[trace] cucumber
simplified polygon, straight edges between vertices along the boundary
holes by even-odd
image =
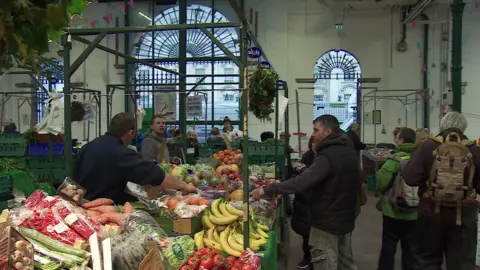
[[[56,240],[42,234],[34,230],[22,227],[19,227],[18,230],[22,235],[26,237],[34,240],[40,243],[44,246],[51,250],[74,255],[83,258],[88,258],[91,256],[87,251],[75,248],[72,247]]]

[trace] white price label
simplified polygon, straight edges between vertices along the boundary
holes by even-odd
[[[71,225],[78,220],[78,218],[76,214],[72,213],[70,214],[64,219],[67,224],[70,225]]]
[[[53,227],[53,229],[56,233],[61,234],[66,231],[68,230],[67,224],[66,226],[63,222],[61,222],[59,223]]]

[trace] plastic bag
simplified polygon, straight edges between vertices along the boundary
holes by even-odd
[[[193,239],[189,236],[182,236],[178,237],[175,237],[172,242],[168,247],[161,250],[163,256],[165,260],[169,265],[175,269],[177,269],[183,265],[188,259],[195,250],[195,243]]]
[[[83,203],[83,199],[86,192],[86,190],[73,180],[68,177],[66,177],[64,181],[62,183],[57,190],[59,194],[67,200],[71,201],[75,204],[77,205],[81,205]]]
[[[255,254],[252,250],[248,248],[242,253],[239,259],[239,261],[243,263],[243,264],[247,264],[253,267],[253,269],[260,269],[261,265],[261,260],[259,256]]]
[[[46,209],[50,208],[58,202],[58,201],[62,199],[56,196],[50,196],[44,192],[40,190],[37,190],[29,196],[25,201],[24,206],[28,209],[35,210],[39,210]]]
[[[79,211],[75,209],[73,205],[65,201],[61,201],[52,208],[53,212],[56,216],[58,218],[65,222],[68,226],[74,230],[84,238],[88,240],[90,236],[96,232],[100,235],[102,231],[101,225],[91,220],[85,215]]]
[[[125,189],[125,192],[137,198],[148,200],[148,196],[144,186],[139,185],[131,182],[127,182],[127,185]]]
[[[148,253],[148,251],[146,247],[145,240],[141,238],[141,234],[135,233],[124,233],[124,234],[111,238],[112,248],[112,259],[113,269],[118,270],[136,270],[140,267],[138,266]]]
[[[163,247],[165,246],[165,241],[168,236],[164,231],[164,230],[160,228],[158,224],[153,217],[146,212],[141,210],[136,210],[129,215],[125,223],[124,231],[128,233],[132,233],[137,232],[141,233],[145,239],[155,242],[158,246]]]

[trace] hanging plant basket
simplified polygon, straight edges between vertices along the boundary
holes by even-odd
[[[72,121],[82,121],[84,118],[86,114],[85,105],[82,103],[77,101],[73,101],[71,104],[72,117]]]
[[[272,69],[268,69],[263,67],[259,67],[254,73],[250,79],[248,84],[249,98],[249,110],[259,119],[263,121],[270,121],[273,119],[269,116],[274,112],[273,104],[276,95],[278,79],[278,74]]]

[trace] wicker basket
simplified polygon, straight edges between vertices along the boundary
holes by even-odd
[[[16,230],[12,227],[8,227],[0,233],[0,270],[14,269],[13,264],[15,263],[11,255],[13,255],[15,242],[21,240],[25,241],[31,245],[31,243]],[[32,261],[31,269],[35,268],[33,267],[34,258],[33,245],[32,247],[32,251],[30,255],[31,263]]]

